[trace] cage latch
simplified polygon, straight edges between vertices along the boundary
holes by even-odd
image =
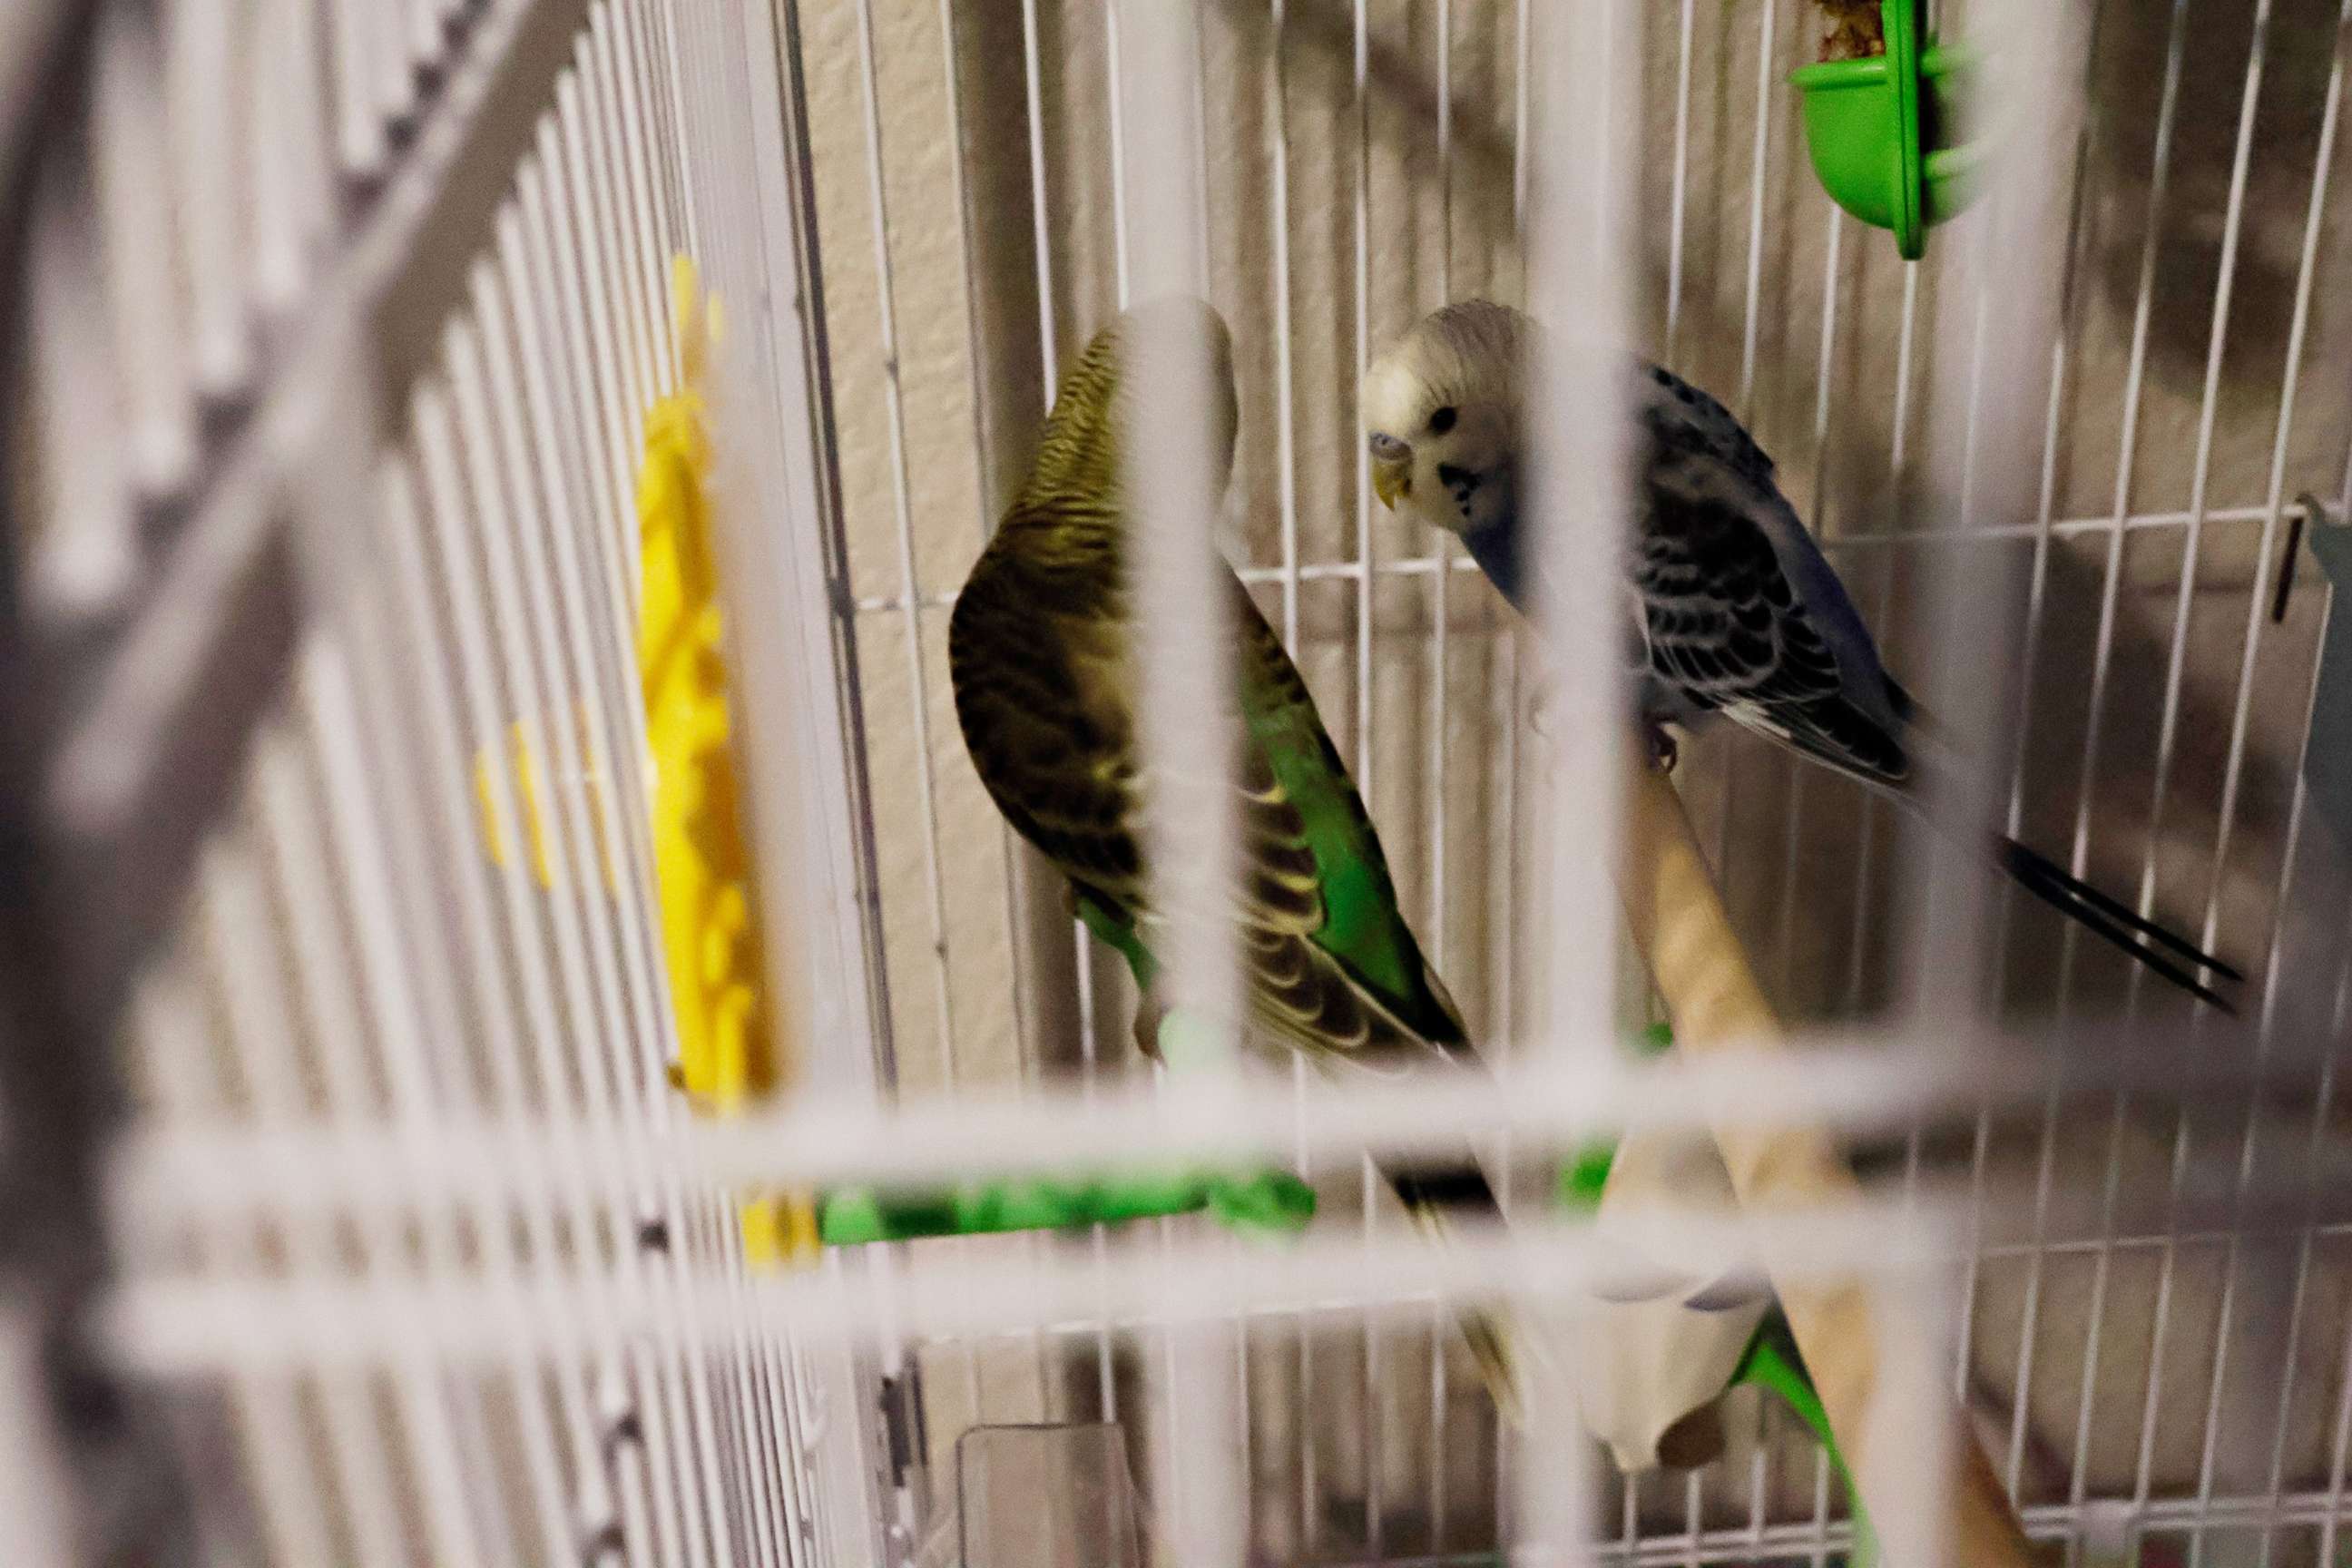
[[[2341,843],[2352,843],[2352,616],[2339,613],[2342,591],[2352,583],[2352,528],[2332,520],[2315,497],[2305,494],[2300,504],[2308,520],[2305,537],[2311,557],[2320,565],[2333,591],[2325,621],[2318,672],[2312,695],[2310,727],[2304,755],[2303,771],[2313,803]]]
[[[905,1489],[909,1469],[914,1466],[920,1449],[921,1418],[919,1404],[908,1376],[883,1376],[877,1402],[883,1421],[893,1489]]]

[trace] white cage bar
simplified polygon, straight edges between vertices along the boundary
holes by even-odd
[[[1450,1324],[1468,1301],[1541,1318],[1622,1279],[1583,1225],[1546,1218],[1554,1163],[1621,1131],[1819,1124],[1876,1173],[1858,1205],[1737,1225],[1657,1219],[1662,1258],[1767,1250],[1801,1278],[1865,1280],[1883,1326],[1881,1537],[1896,1561],[1926,1556],[1956,1394],[2032,1535],[2084,1559],[2333,1564],[2352,1442],[2351,1238],[2337,1086],[2352,880],[2301,773],[2328,594],[2288,541],[2352,511],[2339,133],[2352,0],[1937,5],[1940,26],[2042,68],[2040,166],[1904,261],[1812,183],[1790,69],[1814,58],[1813,5],[1349,4],[618,0],[100,0],[59,8],[58,90],[7,128],[16,157],[8,683],[26,722],[27,949],[62,956],[6,984],[63,1020],[37,1047],[114,1066],[127,1109],[58,1130],[105,1153],[106,1292],[68,1309],[31,1263],[0,1275],[0,1496],[71,1495],[84,1523],[184,1514],[188,1562],[937,1568],[955,1561],[959,1438],[978,1427],[1112,1424],[1165,1560],[1473,1567],[1510,1551],[1653,1564],[1846,1559],[1854,1530],[1811,1436],[1751,1394],[1727,1403],[1722,1458],[1685,1475],[1617,1476],[1556,1376],[1528,1431],[1496,1422]],[[1639,1069],[1621,1064],[1612,709],[1615,401],[1595,374],[1546,408],[1555,595],[1543,656],[1454,549],[1377,506],[1353,395],[1374,353],[1426,309],[1474,294],[1530,303],[1577,343],[1637,346],[1716,392],[1756,435],[1902,676],[1990,744],[1988,796],[2009,830],[2241,964],[2242,1019],[2196,1011],[1948,866],[1931,915],[1897,815],[1743,741],[1695,739],[1679,776],[1757,968],[1813,1054]],[[953,719],[943,639],[957,585],[1017,486],[1057,376],[1118,308],[1181,289],[1229,323],[1241,425],[1229,490],[1199,485],[1213,387],[1154,387],[1129,445],[1140,494],[1144,771],[1212,774],[1222,552],[1293,651],[1383,837],[1407,914],[1504,1083],[1158,1082],[1128,1048],[1134,993],[975,784]],[[789,1095],[736,1118],[700,1117],[670,1079],[684,1046],[664,942],[641,637],[640,464],[696,339],[670,296],[678,255],[721,306],[702,382],[738,757]],[[746,1248],[742,1194],[1093,1174],[1122,1163],[1270,1163],[1315,1187],[1321,1217],[1297,1244],[1260,1254],[1195,1215],[1086,1233],[875,1243],[780,1271]],[[116,1474],[56,1427],[21,1345],[54,1312],[88,1324],[154,1442]],[[1512,1233],[1432,1252],[1395,1220],[1370,1157],[1441,1156],[1477,1139]],[[1215,788],[1155,858],[1208,907],[1226,857]],[[1230,933],[1206,920],[1175,967],[1206,1015],[1232,1016]],[[28,1511],[0,1533],[28,1563],[103,1560]]]

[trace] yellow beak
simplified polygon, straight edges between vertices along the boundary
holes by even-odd
[[[1401,500],[1409,495],[1411,487],[1411,469],[1409,462],[1375,461],[1370,464],[1370,478],[1374,492],[1384,506],[1393,510]]]

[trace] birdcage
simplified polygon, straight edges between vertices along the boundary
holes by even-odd
[[[1825,27],[1814,3],[742,0],[37,0],[0,21],[6,177],[8,856],[0,1160],[10,1191],[0,1328],[0,1562],[403,1564],[1486,1563],[1525,1551],[1642,1563],[1894,1560],[2337,1563],[2352,1429],[2352,1253],[2334,1072],[2348,985],[2326,608],[2352,472],[2336,142],[2352,6],[2302,0],[1934,6],[1984,100],[1981,175],[1896,247],[1816,183],[1798,88]],[[1215,542],[1296,658],[1386,846],[1408,918],[1496,1068],[1492,1081],[1365,1083],[1144,1058],[1133,985],[978,784],[952,711],[945,639],[954,594],[1028,468],[1058,374],[1121,306],[1171,291],[1204,295],[1231,325],[1241,430],[1230,488],[1202,482],[1201,386],[1169,383],[1164,442],[1141,442],[1146,759],[1172,763],[1214,722]],[[2195,1005],[1944,854],[1882,802],[1727,730],[1692,736],[1665,792],[1609,718],[1621,441],[1612,382],[1565,361],[1538,422],[1562,597],[1523,624],[1456,542],[1379,504],[1357,402],[1370,356],[1428,309],[1471,295],[1523,302],[1574,337],[1633,345],[1714,392],[1755,435],[1903,677],[1982,752],[2005,827],[2243,969],[2236,1018]],[[1642,1340],[1593,1304],[1756,1266],[1778,1293],[1843,1454],[1769,1377],[1740,1377],[1631,1473],[1595,1437],[1596,1377],[1688,1363],[1676,1325]],[[1722,1153],[1731,1205],[1589,1209],[1590,1144],[1636,1127]],[[1474,1140],[1510,1224],[1433,1249],[1385,1194],[1372,1158],[1431,1153]],[[1453,1327],[1465,1301],[1508,1310],[1532,1346],[1522,1419],[1501,1417]],[[1229,936],[1178,919],[1203,986]],[[1213,868],[1214,811],[1181,819]],[[1671,1056],[1622,1048],[1664,1019]]]

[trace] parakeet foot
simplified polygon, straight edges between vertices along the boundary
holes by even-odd
[[[1095,897],[1080,889],[1076,883],[1065,881],[1063,891],[1063,901],[1067,914],[1084,925],[1099,941],[1125,954],[1127,944],[1122,939],[1127,933],[1119,920]]]
[[[1146,991],[1139,996],[1133,1026],[1135,1040],[1139,1050],[1155,1064],[1165,1065],[1159,1040],[1160,1030],[1171,1010],[1153,992]]]
[[[1727,1446],[1719,1398],[1685,1415],[1661,1434],[1657,1441],[1658,1463],[1668,1468],[1685,1471],[1702,1468],[1722,1457]]]

